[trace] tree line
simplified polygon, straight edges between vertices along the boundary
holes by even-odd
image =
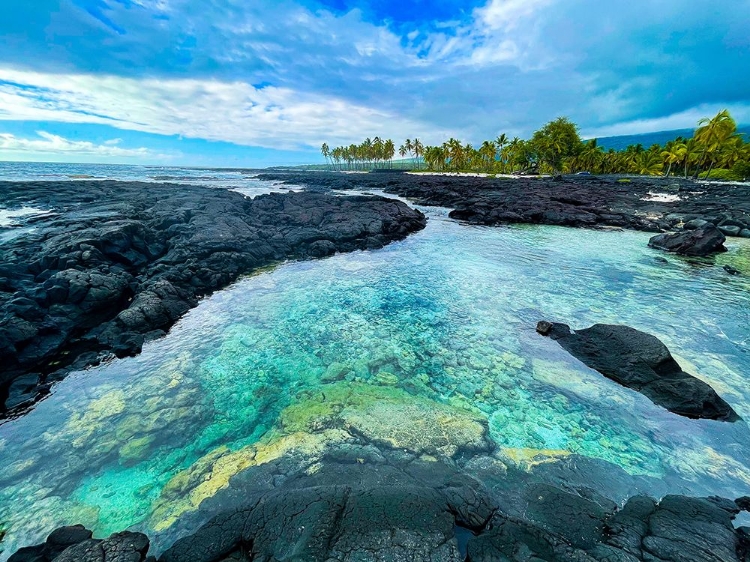
[[[321,153],[331,169],[342,171],[367,170],[393,167],[393,159],[396,153],[395,143],[390,139],[384,140],[377,136],[373,139],[367,138],[360,144],[352,144],[348,146],[341,146],[331,149],[327,143],[322,144]],[[424,154],[424,146],[419,139],[408,139],[398,148],[398,154],[403,158],[410,157],[412,166],[419,169],[421,159]]]
[[[737,125],[728,110],[722,110],[715,117],[701,119],[691,138],[679,137],[663,145],[655,144],[647,148],[639,144],[630,145],[623,150],[604,149],[596,139],[584,141],[580,137],[577,126],[564,116],[545,124],[527,140],[501,134],[493,140],[487,140],[477,147],[452,138],[437,146],[425,146],[417,139],[408,139],[397,150],[403,160],[396,165],[419,169],[423,163],[430,171],[463,172],[479,172],[491,174],[532,173],[565,173],[588,172],[596,174],[682,175],[686,177],[742,180],[750,177],[750,145],[737,130]],[[362,170],[394,166],[395,144],[389,139],[385,141],[376,136],[374,140],[366,139],[362,144],[330,149],[325,143],[320,150],[332,170]]]

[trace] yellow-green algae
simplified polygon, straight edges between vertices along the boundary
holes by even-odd
[[[486,419],[476,413],[446,405],[395,388],[357,383],[336,383],[322,386],[314,392],[304,392],[280,414],[277,426],[257,443],[233,451],[227,445],[216,448],[176,475],[166,483],[153,510],[150,525],[156,532],[168,528],[184,513],[197,509],[201,502],[227,486],[231,477],[250,467],[264,464],[288,454],[300,455],[308,465],[314,465],[329,446],[363,438],[390,447],[409,450],[426,458],[452,457],[461,448],[484,450],[492,448],[487,439]]]

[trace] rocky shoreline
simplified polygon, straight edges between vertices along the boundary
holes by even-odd
[[[235,451],[217,449],[176,475],[163,488],[150,526],[153,537],[127,530],[99,540],[81,526],[58,528],[43,544],[25,548],[10,557],[10,562],[157,562],[192,562],[428,560],[435,562],[490,562],[512,560],[564,562],[745,561],[750,547],[750,529],[733,526],[739,512],[750,509],[750,499],[694,498],[669,494],[661,480],[629,475],[613,464],[561,451],[497,450],[489,438],[487,423],[465,412],[443,411],[405,392],[374,392],[370,415],[384,419],[381,432],[370,432],[361,412],[335,409],[337,384],[350,391],[348,382],[331,383],[313,417],[286,415],[288,434]],[[237,193],[187,186],[109,182],[0,184],[9,206],[31,206],[52,212],[27,219],[22,226],[36,230],[0,245],[0,361],[14,367],[3,372],[3,400],[10,397],[16,413],[40,397],[48,385],[71,371],[112,357],[137,354],[143,342],[161,335],[198,300],[244,274],[284,260],[322,257],[341,251],[377,248],[425,227],[425,216],[400,202],[378,197],[333,197],[328,190],[382,190],[411,198],[420,204],[452,207],[451,217],[473,224],[533,223],[585,227],[617,227],[656,232],[681,228],[691,220],[708,220],[718,228],[750,217],[750,198],[744,188],[722,200],[726,187],[646,179],[627,185],[608,178],[510,180],[399,175],[269,174],[263,178],[308,185],[309,191],[261,196],[251,200]],[[650,192],[672,189],[677,201],[647,200]],[[683,381],[688,374],[670,370]]]
[[[160,336],[202,297],[226,286],[242,275],[285,260],[317,258],[340,252],[378,248],[425,227],[424,215],[395,200],[367,197],[339,197],[313,192],[262,195],[254,199],[226,190],[170,184],[149,184],[130,182],[4,182],[0,187],[5,208],[33,207],[46,212],[26,219],[19,227],[29,231],[0,245],[0,397],[0,417],[19,412],[47,393],[50,385],[72,371],[95,365],[113,355],[121,357],[138,354],[144,342]]]
[[[750,237],[750,186],[695,182],[678,178],[647,177],[577,176],[504,178],[408,174],[350,174],[318,172],[261,173],[260,179],[305,185],[309,188],[343,190],[379,190],[409,198],[421,205],[451,207],[451,218],[478,225],[494,225],[519,223],[585,227],[618,227],[649,232],[659,232],[678,229],[692,220],[712,222],[727,236]]]
[[[511,560],[559,562],[744,562],[750,544],[747,527],[734,528],[733,521],[750,503],[746,497],[734,501],[715,497],[697,498],[669,495],[658,501],[644,494],[628,495],[624,489],[615,501],[601,492],[611,486],[613,466],[576,456],[549,464],[542,460],[529,472],[489,456],[476,457],[467,462],[419,458],[413,453],[364,442],[331,446],[321,461],[312,463],[294,455],[243,471],[232,478],[228,487],[206,501],[202,509],[223,508],[221,513],[182,537],[158,556],[158,562],[240,562],[286,560],[313,562],[389,560],[445,562],[492,562]],[[150,541],[142,533],[122,532],[100,541],[79,525],[55,530],[45,543],[19,550],[8,562],[156,562],[157,556],[147,556]],[[638,477],[617,474],[617,481],[626,481],[629,491],[645,487]],[[188,530],[200,514],[185,515],[180,527]],[[163,549],[154,544],[157,555]]]

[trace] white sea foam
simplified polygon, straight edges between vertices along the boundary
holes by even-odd
[[[18,226],[18,223],[14,219],[31,216],[46,214],[50,212],[49,210],[45,210],[29,207],[21,207],[23,208],[10,210],[4,209],[0,209],[0,227],[9,227]]]

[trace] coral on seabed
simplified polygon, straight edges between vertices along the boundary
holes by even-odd
[[[161,531],[172,525],[183,514],[197,509],[202,501],[228,486],[231,477],[250,467],[265,464],[288,454],[298,455],[304,464],[313,468],[326,448],[334,444],[362,439],[395,448],[406,449],[425,458],[452,457],[462,450],[489,451],[494,447],[487,437],[487,421],[479,415],[421,397],[414,396],[400,389],[356,383],[338,383],[324,386],[314,392],[306,393],[280,413],[278,426],[257,443],[234,451],[224,446],[215,449],[172,478],[164,487],[154,509],[150,524],[154,530]]]

